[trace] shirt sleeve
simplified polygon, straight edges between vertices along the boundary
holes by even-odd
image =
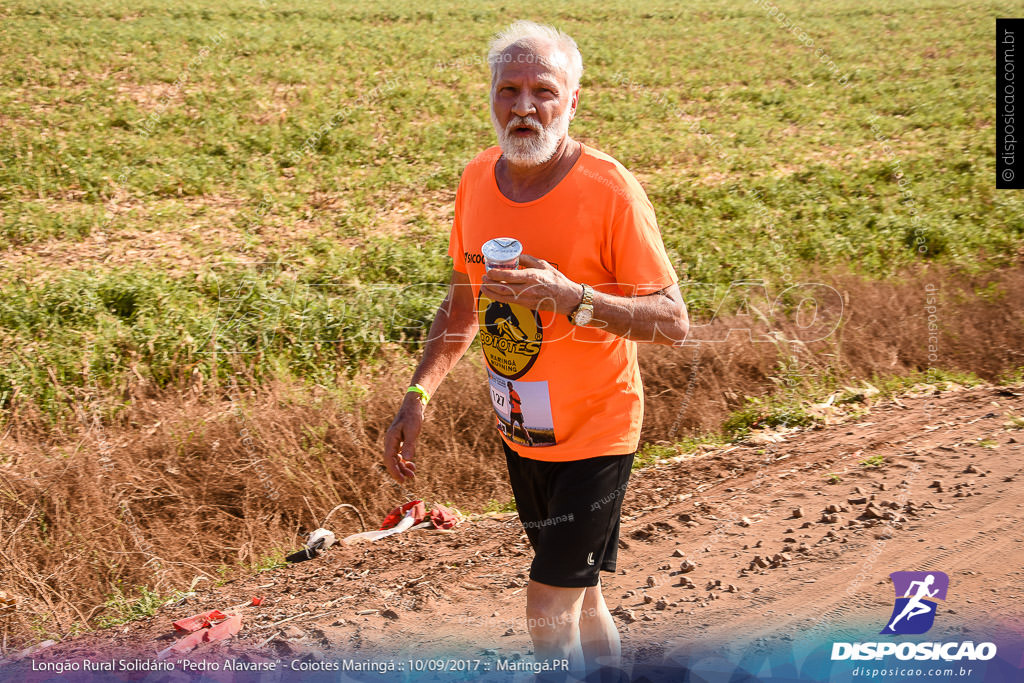
[[[462,230],[463,182],[460,180],[456,195],[454,215],[453,223],[450,236],[448,255],[453,259],[453,269],[461,273],[467,273],[467,267],[465,261],[465,256],[463,247]]]
[[[678,277],[665,249],[653,207],[639,183],[629,176],[624,195],[629,197],[621,202],[613,220],[611,231],[612,270],[619,288],[624,296],[644,296],[661,290],[678,282]]]

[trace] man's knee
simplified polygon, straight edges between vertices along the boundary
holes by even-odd
[[[541,640],[546,642],[561,641],[568,637],[574,630],[573,623],[577,618],[573,610],[560,609],[552,607],[547,608],[535,606],[527,608],[527,623],[528,631],[532,638]]]
[[[577,589],[548,586],[541,584],[535,584],[528,593],[527,606],[527,622],[528,630],[532,633],[549,629],[560,630],[575,621],[584,588]]]
[[[575,611],[572,604],[567,605],[554,601],[545,601],[533,600],[528,603],[527,610],[528,627],[532,630],[538,628],[556,627],[571,622]]]

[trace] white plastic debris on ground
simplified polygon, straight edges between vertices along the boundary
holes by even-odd
[[[390,529],[369,531],[353,534],[343,539],[343,543],[348,544],[364,541],[376,541],[382,538],[392,535],[402,533],[413,527],[415,522],[414,510],[410,509],[399,523]]]

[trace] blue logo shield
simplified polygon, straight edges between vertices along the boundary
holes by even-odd
[[[937,600],[946,600],[949,583],[949,578],[945,573],[936,571],[929,572],[899,571],[890,574],[895,592],[895,605],[885,628],[879,633],[888,635],[901,634],[908,635],[925,633],[933,626],[936,610]]]

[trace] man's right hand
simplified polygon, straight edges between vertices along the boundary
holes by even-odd
[[[416,468],[413,459],[415,452],[415,442],[421,430],[424,417],[424,407],[417,394],[409,393],[405,398],[399,411],[393,422],[386,432],[383,461],[388,471],[394,479],[400,483],[404,483],[406,479],[414,477]]]

